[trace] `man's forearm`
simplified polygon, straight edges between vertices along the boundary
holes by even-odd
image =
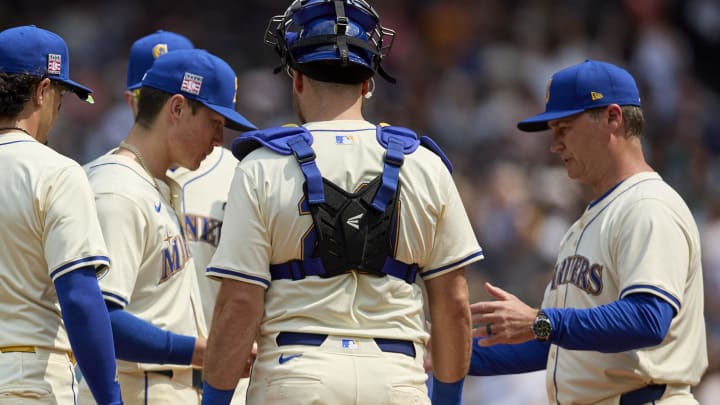
[[[227,364],[238,365],[246,365],[251,355],[252,349],[263,313],[265,289],[256,285],[228,279],[223,279],[213,315],[212,329],[209,338],[204,360],[203,371],[204,380],[213,387],[220,390],[229,390],[234,389],[242,375],[244,367],[228,367]]]
[[[445,382],[456,382],[467,374],[471,353],[471,317],[468,299],[468,291],[464,273],[464,270],[457,270],[432,280],[427,283],[432,324],[431,335],[433,349],[432,354],[434,376],[439,380]]]

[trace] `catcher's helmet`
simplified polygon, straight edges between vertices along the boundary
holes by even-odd
[[[364,0],[294,0],[284,14],[272,17],[265,34],[265,43],[274,47],[281,58],[281,66],[276,69],[276,73],[289,66],[316,80],[341,83],[359,83],[370,78],[377,72],[387,80],[394,83],[395,79],[386,74],[380,65],[382,58],[388,54],[393,42],[395,32],[380,25],[378,13]]]

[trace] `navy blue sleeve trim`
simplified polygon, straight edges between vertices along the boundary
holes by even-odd
[[[192,336],[179,335],[162,329],[124,310],[114,302],[106,302],[109,311],[115,345],[115,350],[117,358],[122,360],[147,363],[187,365],[191,363],[196,338]]]
[[[622,298],[628,295],[636,293],[640,293],[646,290],[650,290],[656,292],[670,303],[675,306],[678,311],[681,309],[681,304],[679,300],[666,291],[662,289],[655,286],[647,285],[634,285],[628,287],[621,291],[620,296]]]
[[[218,276],[222,278],[221,274],[222,275],[232,276],[232,278],[236,278],[256,281],[261,283],[268,287],[270,286],[270,282],[268,280],[255,276],[248,275],[234,271],[213,267],[208,267],[206,270],[206,275],[211,276]]]
[[[450,268],[454,267],[459,266],[473,259],[478,257],[482,258],[483,254],[482,250],[474,253],[460,260],[450,264],[434,269],[423,272],[421,274],[422,277],[425,278],[436,273],[441,272]]]
[[[590,350],[608,353],[614,353],[654,346],[663,342],[674,316],[674,307],[668,302],[653,294],[640,292],[627,295],[622,299],[608,304],[586,309],[564,308],[544,308],[545,312],[550,319],[553,329],[550,338],[551,342],[566,349],[577,350]]]
[[[53,278],[59,273],[69,268],[75,267],[80,265],[84,263],[92,262],[96,262],[101,265],[107,266],[109,263],[109,258],[105,256],[90,256],[67,263],[59,267],[52,272],[51,271],[50,277]]]
[[[94,266],[86,266],[66,273],[58,277],[54,283],[61,309],[63,319],[74,355],[92,393],[96,401],[101,404],[122,404],[119,384],[116,380],[116,364],[110,320],[101,295]]]
[[[123,307],[128,305],[128,301],[125,299],[116,294],[105,291],[102,292],[102,293],[104,297],[111,299],[113,301],[119,301],[116,303],[123,306]]]
[[[473,339],[473,350],[471,358],[470,368],[468,374],[475,376],[488,376],[531,372],[546,369],[547,365],[547,361],[550,345],[545,343],[534,340],[515,345],[496,345],[488,347],[482,347],[477,344],[480,337]]]

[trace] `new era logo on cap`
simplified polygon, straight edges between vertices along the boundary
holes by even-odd
[[[185,72],[181,87],[181,91],[196,95],[199,95],[201,90],[203,78],[202,76],[194,74],[187,72]]]

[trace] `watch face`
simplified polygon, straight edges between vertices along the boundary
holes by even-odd
[[[549,320],[546,316],[538,314],[538,317],[533,324],[533,332],[535,336],[538,340],[547,340],[551,334],[552,328],[551,324]]]

